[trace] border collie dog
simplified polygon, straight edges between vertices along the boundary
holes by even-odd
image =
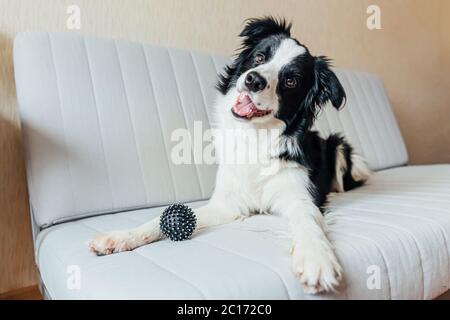
[[[220,129],[269,130],[276,129],[280,133],[273,139],[256,140],[259,152],[279,168],[272,174],[262,174],[262,164],[219,164],[215,190],[208,204],[196,210],[197,229],[226,223],[257,213],[275,214],[284,217],[288,224],[292,242],[292,269],[307,293],[313,293],[334,290],[339,283],[342,270],[327,236],[326,226],[322,213],[328,193],[345,191],[362,185],[369,177],[370,171],[362,157],[355,153],[342,136],[336,134],[324,139],[311,129],[320,108],[330,105],[338,110],[345,102],[346,94],[337,77],[330,68],[328,59],[322,56],[314,57],[306,47],[290,35],[291,24],[271,17],[248,20],[240,35],[244,41],[234,61],[226,67],[217,87],[219,92],[214,108],[215,114],[214,126]],[[89,244],[92,251],[99,255],[125,251],[159,240],[163,237],[159,228],[159,217],[136,228],[96,236]],[[226,152],[216,145],[216,154]]]

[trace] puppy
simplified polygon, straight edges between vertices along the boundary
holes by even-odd
[[[219,79],[217,100],[214,106],[215,116],[214,127],[220,130],[245,131],[254,132],[264,130],[277,133],[269,138],[243,139],[237,135],[233,140],[237,145],[244,140],[247,147],[257,146],[258,161],[254,163],[219,163],[215,190],[208,204],[196,211],[198,229],[230,222],[257,213],[269,213],[285,217],[288,222],[292,240],[292,268],[307,293],[316,293],[335,289],[341,278],[342,270],[326,234],[326,226],[321,212],[330,191],[342,192],[360,186],[370,176],[370,171],[362,157],[355,153],[342,136],[332,135],[324,139],[311,129],[319,110],[328,104],[337,109],[345,103],[346,95],[341,83],[330,68],[328,58],[312,56],[307,47],[290,35],[291,25],[282,20],[267,17],[248,20],[240,35],[243,39],[243,44],[234,61],[226,67]],[[90,243],[91,250],[99,255],[109,254],[133,249],[162,238],[159,228],[159,217],[132,230],[118,231],[96,236]],[[236,152],[239,148],[225,148],[223,144],[216,143],[216,151],[220,159],[225,153]]]

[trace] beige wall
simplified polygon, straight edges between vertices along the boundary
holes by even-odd
[[[449,119],[450,117],[448,114],[449,107],[450,87],[450,0],[443,0],[442,4],[440,20],[441,28],[441,33],[440,31],[442,48],[441,50],[440,61],[442,64],[441,75],[443,91],[446,92],[446,96],[443,101],[443,105],[447,104],[447,114],[444,113],[444,119]],[[444,122],[443,126],[447,128],[446,136],[450,136],[450,125]],[[447,138],[444,148],[447,147],[447,155],[450,151],[450,145]],[[447,163],[449,159],[447,156]]]
[[[245,0],[73,0],[0,0],[0,239],[0,292],[34,283],[25,181],[15,98],[11,52],[13,38],[18,31],[32,30],[65,31],[66,9],[68,4],[78,4],[82,11],[82,33],[108,36],[171,46],[191,48],[203,51],[231,54],[238,43],[236,37],[245,18],[269,14],[284,16],[294,22],[293,34],[309,46],[313,53],[330,55],[338,67],[365,70],[379,74],[384,80],[409,151],[411,163],[427,163],[450,162],[450,81],[448,75],[450,71],[450,0]],[[382,31],[369,31],[366,27],[366,9],[369,4],[379,4],[382,10]]]

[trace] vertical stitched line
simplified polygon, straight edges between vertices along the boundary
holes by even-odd
[[[120,59],[119,51],[117,45],[117,41],[114,41],[114,45],[117,57],[118,64],[120,71],[121,78],[124,91],[126,97],[128,114],[132,128],[133,133],[133,137],[135,144],[138,160],[141,173],[142,180],[145,190],[145,194],[146,202],[149,203],[148,192],[148,188],[143,168],[140,149],[138,145],[137,138],[136,129],[133,118],[130,105],[129,96],[125,83],[124,75],[123,70]]]
[[[156,112],[161,126],[163,141],[164,146],[166,151],[165,154],[167,161],[168,164],[170,160],[168,156],[168,147],[166,141],[166,140],[162,127],[162,121],[159,109],[159,105],[158,100],[155,94],[154,86],[153,85],[153,81],[150,70],[148,60],[148,58],[143,44],[141,44],[141,48],[143,53],[147,72],[150,83],[150,88],[153,94],[155,101]],[[175,200],[179,199],[178,198],[176,186],[172,169],[170,165],[168,165],[168,168],[170,173],[172,185],[175,196]]]
[[[345,221],[345,220],[358,223],[358,222],[373,226],[387,227],[391,229],[399,231],[403,235],[407,234],[408,237],[414,245],[414,246],[417,251],[418,258],[420,265],[423,291],[422,294],[423,294],[422,299],[425,297],[425,273],[423,267],[423,255],[421,251],[417,240],[412,232],[406,228],[399,227],[395,225],[393,225],[386,223],[382,223],[369,221],[356,217],[341,217],[341,221]],[[348,211],[354,210],[352,211],[360,211],[372,213],[377,213],[380,211],[374,210],[370,210],[363,208],[352,207],[348,207],[344,209]],[[406,249],[404,247],[403,241],[400,241],[401,245],[402,245],[402,249]],[[389,213],[391,212],[381,211],[383,213]],[[398,216],[396,213],[394,216]]]
[[[383,100],[385,100],[385,104],[390,107],[386,109],[386,111],[389,115],[395,125],[396,126],[391,128],[393,129],[396,134],[396,135],[401,142],[402,142],[401,146],[402,152],[402,156],[406,158],[404,161],[407,162],[409,157],[408,156],[408,152],[405,145],[397,120],[392,109],[392,106],[387,95],[387,93],[383,84],[380,79],[379,81],[379,86],[380,86],[383,93]]]
[[[388,287],[389,297],[387,300],[391,300],[392,298],[392,288],[390,276],[390,271],[387,264],[387,260],[383,251],[377,241],[371,238],[359,235],[360,234],[348,233],[346,231],[345,235],[347,236],[351,236],[355,238],[363,239],[373,244],[379,253],[385,267],[386,273],[386,278],[388,283]],[[344,232],[336,231],[335,229],[334,233],[336,234],[340,233],[342,234]]]
[[[347,210],[349,209],[358,210],[379,215],[380,214],[395,216],[400,217],[407,217],[413,219],[421,220],[425,223],[430,223],[436,226],[441,232],[445,249],[447,256],[447,267],[450,272],[450,258],[449,249],[447,245],[448,239],[445,230],[440,223],[436,222],[432,217],[428,218],[420,216],[408,214],[400,213],[396,210],[383,211],[377,210],[371,210],[363,208],[355,207],[348,208],[344,206],[341,206],[337,205],[331,206],[331,208],[336,209]],[[365,204],[383,204],[394,205],[399,208],[405,208],[428,209],[424,206],[410,205],[406,204],[397,202],[386,202],[385,200],[381,202],[375,201],[370,201]],[[440,211],[444,214],[439,216],[443,217],[447,217],[448,211],[442,210],[432,209],[436,212]],[[353,197],[357,199],[359,197]],[[417,247],[418,249],[418,245],[416,242]],[[425,290],[424,293],[425,296]]]
[[[98,126],[99,126],[100,141],[103,153],[104,158],[108,184],[111,197],[111,202],[112,208],[115,208],[114,199],[114,195],[111,181],[110,172],[110,167],[109,169],[104,143],[103,132],[98,108],[98,104],[96,95],[94,82],[91,69],[91,62],[89,56],[87,45],[85,36],[83,38],[83,42],[88,66],[88,70],[90,78],[93,96],[95,105],[95,109],[97,117]]]
[[[373,122],[377,121],[376,120],[376,116],[380,114],[375,112],[375,116],[372,109],[372,103],[370,97],[370,91],[368,92],[365,88],[365,86],[360,82],[364,81],[364,77],[360,74],[357,74],[356,76],[358,80],[356,83],[358,84],[359,92],[360,92],[364,95],[365,99],[367,102],[367,111],[369,112]],[[381,147],[380,151],[387,150],[389,150],[388,146],[385,145],[386,141],[383,138],[379,133],[378,128],[375,128],[374,132],[375,136],[375,140],[373,141],[377,144],[376,145]],[[376,154],[383,153],[381,152],[376,152]],[[389,152],[387,152],[389,155],[390,156]]]
[[[220,74],[221,74],[222,70],[219,70],[216,59],[212,56],[210,56],[211,60],[212,61],[216,71],[217,75]]]
[[[360,112],[360,117],[362,121],[365,125],[368,139],[373,149],[375,146],[372,139],[371,135],[368,129],[366,118],[364,115],[366,113],[362,113],[356,108],[353,110],[358,110],[359,114]],[[355,104],[360,106],[360,107],[364,108],[363,104],[362,106],[360,101],[354,91],[351,79],[349,81],[348,79],[349,88],[355,98]],[[377,154],[374,149],[373,151],[372,149],[372,154],[374,154],[377,162],[377,166],[381,165],[380,164],[380,161]],[[362,147],[364,146],[362,143]]]
[[[337,119],[341,127],[342,127],[342,131],[344,135],[344,137],[347,137],[347,132],[344,125],[340,115],[343,110],[337,110]]]
[[[209,122],[211,123],[210,114],[209,116],[209,111],[206,99],[203,88],[201,84],[199,73],[197,66],[193,57],[192,53],[189,53],[194,67],[196,78],[198,82],[203,101],[203,106]]]
[[[349,104],[347,104],[348,113],[350,118],[350,122],[353,128],[356,135],[357,140],[358,138],[360,152],[367,157],[367,154],[365,150],[364,151],[364,146],[359,135],[359,133],[356,127],[354,118],[350,109]],[[349,81],[346,76],[345,72],[342,72],[341,74],[342,76],[340,80],[343,82],[348,83]],[[351,93],[353,97],[353,93],[350,87],[348,84],[349,90],[346,89],[346,91],[352,92]]]
[[[186,126],[186,130],[189,127],[186,114],[185,108],[183,102],[181,98],[178,81],[176,76],[175,69],[173,64],[171,55],[169,49],[166,49],[170,64],[174,78],[176,88],[180,102],[181,108],[183,112],[184,121]],[[197,176],[198,184],[200,189],[201,197],[204,198],[205,196],[205,192],[204,194],[203,188],[200,177],[199,170],[196,164],[194,164],[195,170]]]
[[[212,126],[211,117],[212,119],[212,117],[209,112],[212,106],[209,106],[206,97],[204,90],[204,89],[200,80],[200,74],[199,70],[192,53],[190,53],[191,58],[194,68],[196,76],[199,86],[202,96],[203,104],[204,108],[208,121],[208,126],[209,130]],[[212,191],[214,188],[214,184],[215,178],[213,181]]]
[[[374,79],[371,80],[365,77],[366,84],[372,89],[368,91],[371,93],[372,98],[376,103],[377,107],[376,112],[383,123],[384,127],[384,131],[387,135],[388,140],[384,141],[388,146],[394,146],[394,148],[389,148],[390,150],[386,153],[388,153],[393,163],[396,162],[395,156],[392,153],[394,152],[401,157],[399,150],[393,145],[397,140],[394,133],[392,134],[391,122],[389,118],[390,117],[386,117],[386,107],[380,99],[379,94],[374,94],[377,90],[373,83]],[[389,138],[390,140],[392,144],[389,143]]]
[[[387,98],[387,95],[383,87],[380,79],[377,79],[379,83],[371,83],[372,86],[376,86],[375,91],[378,87],[378,91],[383,95],[376,95],[377,99],[379,99],[380,103],[383,107],[383,113],[387,119],[387,123],[394,124],[392,125],[387,125],[388,129],[391,133],[393,137],[393,141],[402,141],[402,148],[404,151],[404,144],[400,133],[398,129],[398,125],[392,111],[390,102]],[[401,150],[395,147],[394,149],[396,150],[399,156],[399,160],[404,156]]]
[[[216,77],[217,77],[221,74],[222,74],[223,69],[220,69],[220,71],[214,56],[211,55],[209,56],[213,66],[216,71]],[[213,112],[213,116],[211,120],[212,120],[211,127],[217,127],[217,112],[214,108],[212,111]],[[216,157],[217,155],[217,150],[216,152]]]
[[[59,84],[59,80],[57,71],[55,57],[51,37],[47,31],[47,36],[51,55],[51,59],[53,64],[55,79],[56,86],[58,98],[58,106],[60,111],[62,124],[62,128],[64,140],[65,150],[68,149],[66,129],[65,126],[66,121],[64,120],[64,116],[62,108],[62,97]],[[77,202],[75,198],[73,183],[73,175],[69,157],[65,151],[67,169],[69,173],[70,183],[70,189],[72,197],[73,205],[76,207],[74,208],[76,212],[78,211],[77,206]]]
[[[368,108],[366,105],[367,100],[368,100],[366,95],[364,94],[362,98],[356,100],[359,100],[359,105],[363,107],[365,112],[361,112],[362,118],[365,124],[366,130],[373,149],[373,152],[376,158],[379,165],[382,165],[382,161],[381,161],[379,153],[377,151],[377,139],[373,137],[373,135],[370,129],[369,128],[369,124],[372,122],[367,117]],[[350,82],[351,87],[356,87],[356,91],[355,89],[354,92],[358,92],[363,93],[365,92],[362,90],[357,90],[357,89],[361,87],[358,81],[358,76],[355,76],[355,83]],[[359,95],[355,95],[356,98]]]

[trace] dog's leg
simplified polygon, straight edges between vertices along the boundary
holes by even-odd
[[[133,229],[109,232],[105,234],[100,234],[94,237],[88,244],[91,251],[98,255],[105,255],[125,251],[129,251],[141,246],[151,243],[163,238],[159,225],[160,221],[159,216],[142,225]],[[222,206],[210,203],[202,207],[194,210],[197,220],[197,225],[196,232],[205,227],[223,224],[236,220],[239,216],[238,212],[228,210]]]
[[[106,255],[125,251],[129,251],[146,244],[159,240],[162,236],[159,227],[159,217],[153,219],[146,223],[133,229],[112,231],[107,233],[95,235],[88,244],[91,251],[98,255]]]
[[[241,216],[238,210],[230,205],[229,202],[224,201],[222,202],[215,202],[218,204],[211,203],[203,207],[194,210],[195,214],[197,218],[197,227],[195,231],[196,232],[205,228],[223,224],[226,224],[238,219]],[[225,207],[228,203],[229,207]]]
[[[325,231],[326,227],[321,212],[316,208],[312,202],[308,201],[300,202],[293,202],[287,213],[292,232],[293,242],[291,251],[292,255],[292,264],[294,273],[298,276],[304,288],[305,293],[316,293],[333,290],[338,285],[341,278],[342,269],[336,257],[331,244],[327,238]]]
[[[271,207],[272,212],[279,214],[287,218],[292,236],[292,248],[291,250],[293,271],[300,280],[306,293],[315,293],[333,290],[338,284],[341,277],[342,270],[336,257],[331,244],[326,237],[325,229],[325,222],[319,209],[315,206],[307,189],[309,181],[307,174],[300,169],[286,169],[274,176],[267,184],[265,188],[263,197],[269,201],[266,205]]]

